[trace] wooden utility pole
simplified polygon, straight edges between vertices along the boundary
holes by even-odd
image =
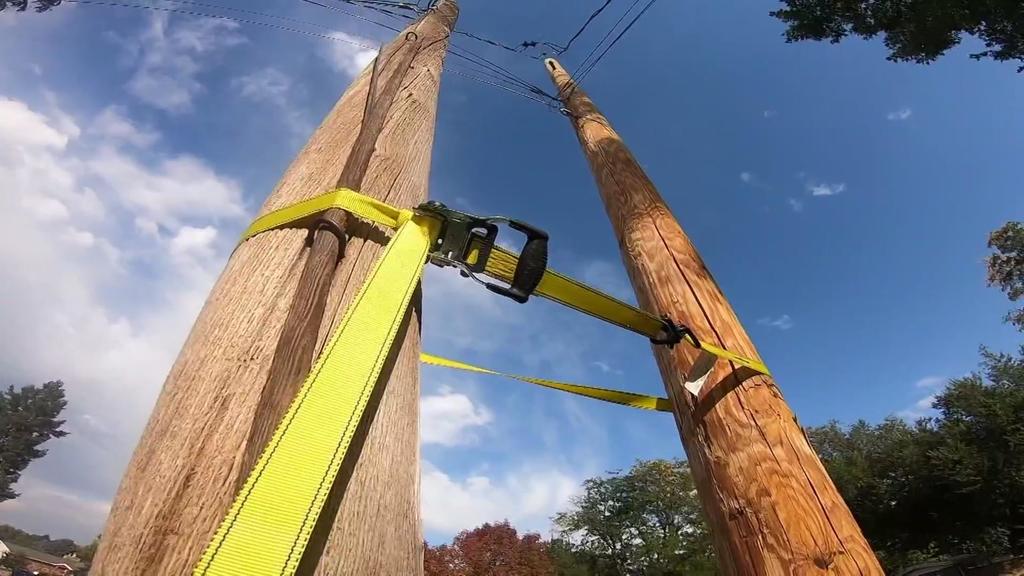
[[[722,573],[732,575],[833,574],[883,574],[882,569],[853,517],[826,472],[772,378],[736,369],[729,362],[717,361],[697,399],[683,388],[687,372],[697,360],[698,350],[683,343],[672,349],[657,345],[653,350],[672,406],[676,422],[712,532]],[[602,199],[620,245],[621,253],[641,307],[689,326],[700,339],[753,359],[760,356],[698,253],[651,182],[611,125],[555,59],[544,61],[592,169]]]
[[[295,228],[264,233],[237,247],[213,289],[165,383],[148,424],[119,487],[91,573],[99,575],[190,573],[226,512],[242,482],[315,357],[383,249],[387,237],[374,228],[331,210],[314,234]],[[259,212],[264,214],[343,185],[402,207],[415,206],[426,199],[441,67],[458,10],[455,0],[443,0],[383,49],[375,64],[352,83],[284,175]],[[376,396],[371,401],[298,571],[302,575],[422,574],[422,534],[420,526],[418,409],[419,395],[419,299],[407,315]]]

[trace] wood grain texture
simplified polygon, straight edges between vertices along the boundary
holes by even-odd
[[[301,386],[315,359],[316,347],[332,280],[343,253],[346,238],[347,212],[332,207],[312,222],[307,242],[310,246],[297,289],[276,346],[269,374],[263,387],[245,449],[238,489],[242,487]],[[362,189],[362,183],[390,108],[406,79],[412,60],[422,45],[414,32],[409,32],[394,48],[372,63],[370,81],[361,124],[351,150],[345,161],[336,186],[357,190]]]
[[[262,234],[241,245],[228,260],[169,375],[115,497],[92,573],[98,575],[189,574],[230,504],[243,469],[244,448],[277,342],[307,256],[306,230],[279,230]],[[422,574],[422,535],[419,520],[419,449],[418,426],[419,374],[419,304],[410,311],[390,363],[390,375],[379,395],[375,417],[362,425],[360,458],[346,463],[343,494],[332,494],[336,517],[325,511],[325,526],[315,534],[314,548],[323,554],[318,562],[304,561],[303,572],[327,575]],[[422,42],[379,136],[363,180],[362,192],[399,206],[414,206],[426,198],[441,68],[449,32],[459,12],[454,1],[444,0],[413,28]],[[361,124],[370,77],[365,70],[350,86],[286,172],[260,210],[264,214],[335,187]],[[317,344],[319,350],[383,248],[385,237],[372,226],[353,221],[344,258],[333,277]],[[396,45],[392,42],[381,57],[384,61]]]
[[[694,362],[699,351],[683,344],[674,348],[654,347],[655,356],[672,405],[675,419],[712,531],[722,574],[736,575],[831,574],[883,574],[879,564],[857,524],[807,440],[797,420],[771,377],[754,376],[723,361],[717,362],[698,400],[683,389],[686,371]],[[751,358],[760,358],[748,335],[696,250],[653,185],[607,120],[555,59],[544,63],[555,84],[592,170],[641,307],[687,324],[702,339]]]

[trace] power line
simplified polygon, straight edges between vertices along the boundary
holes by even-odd
[[[519,77],[509,70],[490,60],[478,54],[471,52],[466,49],[456,45],[452,44],[449,47],[450,53],[454,56],[483,67],[522,87],[529,92],[541,97],[554,101],[559,101],[556,97],[537,86]]]
[[[564,46],[560,46],[550,43],[545,42],[546,45],[555,49],[558,55],[564,54],[570,48],[572,44],[586,29],[597,16],[610,4],[612,0],[605,0],[605,2],[590,15],[584,23],[568,41]]]
[[[201,2],[193,0],[158,0],[164,2],[195,6],[202,8],[227,11],[246,14],[298,24],[323,29],[332,32],[336,31],[334,28],[316,23],[293,18],[251,10]],[[357,14],[337,8],[332,7],[321,4],[312,0],[302,0],[304,1],[338,11],[347,15],[389,28],[390,30],[398,31],[398,29],[376,22]]]
[[[273,29],[295,33],[317,38],[346,43],[363,48],[376,51],[378,47],[369,45],[332,35],[318,33],[261,21],[239,18],[218,14],[214,14],[182,9],[164,7],[145,4],[135,4],[102,0],[63,0],[66,2],[85,5],[119,7],[149,10],[226,20],[246,24],[261,26]],[[323,28],[323,25],[289,19],[306,25]],[[286,17],[263,14],[264,17],[276,18],[281,19]]]
[[[492,86],[519,96],[542,104],[548,107],[553,107],[551,102],[523,92],[516,90],[505,85],[472,75],[461,70],[445,66],[444,71],[487,85]]]
[[[462,30],[454,30],[453,33],[464,36],[471,39],[521,55],[525,56],[532,59],[539,60],[537,56],[526,54],[523,51],[529,42],[525,42],[517,48],[503,43]]]
[[[324,8],[328,10],[334,11],[362,20],[376,25],[394,32],[400,32],[400,29],[395,27],[343,9],[339,7],[325,4],[312,0],[302,0],[303,2]],[[166,0],[170,2],[174,0]]]
[[[367,3],[362,0],[339,0],[351,5],[360,7],[378,12],[392,17],[396,19],[413,19],[416,17],[406,14],[399,13],[380,7],[383,5],[392,6],[398,8],[408,8],[405,3],[397,4],[386,2],[371,2]]]
[[[517,95],[550,106],[558,100],[535,85],[521,78],[502,66],[486,58],[461,47],[450,45],[451,54],[481,68],[472,71],[484,77],[447,67],[445,70],[486,85],[492,86]],[[108,0],[63,0],[67,2],[85,5],[139,9],[223,20],[255,25],[330,41],[341,42],[370,50],[375,50],[379,48],[331,34],[324,34],[263,21],[186,9]],[[164,1],[210,9],[224,10],[319,28],[333,32],[332,28],[320,24],[287,17],[250,10],[200,2],[195,0],[162,0]],[[309,3],[347,14],[395,31],[399,29],[313,0],[303,0]]]
[[[584,68],[605,42],[613,34],[615,29],[621,24],[629,13],[639,4],[641,0],[635,0],[620,16],[596,45],[591,50],[576,68],[576,72],[578,72]]]
[[[586,70],[581,73],[575,80],[577,86],[594,68],[608,52],[629,30],[657,0],[649,0],[644,7],[600,54],[589,66]]]

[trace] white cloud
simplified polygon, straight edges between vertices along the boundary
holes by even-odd
[[[101,147],[90,161],[89,168],[99,181],[114,193],[123,205],[136,215],[165,227],[177,228],[185,221],[198,216],[222,220],[241,220],[246,217],[241,188],[236,181],[218,175],[202,161],[192,156],[182,155],[161,158],[155,167],[144,164],[139,159],[114,148]]]
[[[778,111],[771,109],[766,109],[768,110],[764,110],[762,114],[765,119],[771,119],[777,117],[779,115]]]
[[[217,238],[218,233],[217,229],[211,226],[205,226],[200,228],[189,226],[182,226],[170,241],[169,250],[172,256],[179,258],[212,258],[215,252],[215,247],[214,243]]]
[[[305,116],[301,107],[296,105],[297,90],[290,76],[275,68],[268,67],[237,78],[232,83],[242,97],[271,106],[275,111],[275,117],[280,118],[294,137],[298,138],[306,135],[312,131],[313,127],[311,123]]]
[[[148,26],[137,39],[128,42],[126,47],[137,63],[137,68],[127,85],[128,91],[147,104],[172,113],[183,113],[191,110],[194,97],[205,90],[198,77],[209,62],[209,57],[220,51],[245,42],[244,36],[237,32],[238,24],[231,21],[207,18],[175,20],[173,25],[168,13],[157,13],[151,17]]]
[[[932,389],[945,386],[948,379],[940,376],[930,376],[919,379],[913,386],[920,389]]]
[[[420,423],[422,443],[449,446],[472,444],[477,440],[471,429],[487,425],[493,420],[492,412],[485,406],[476,404],[466,395],[454,392],[450,387],[442,387],[438,394],[422,396],[420,406],[421,418]]]
[[[579,491],[583,477],[552,466],[533,463],[499,478],[481,474],[472,474],[460,480],[452,477],[435,467],[431,462],[424,460],[421,477],[422,515],[425,529],[449,535],[484,523],[507,519],[521,531],[534,531],[545,533],[551,528],[550,517],[556,512],[562,510]]]
[[[904,419],[912,421],[924,417],[933,412],[932,404],[936,398],[935,393],[922,398],[917,401],[911,406],[898,412],[896,415]]]
[[[758,324],[775,328],[785,331],[790,329],[794,326],[794,322],[788,314],[784,314],[776,318],[765,317],[758,320]]]
[[[31,200],[27,199],[23,202],[23,207],[30,211],[34,216],[43,221],[64,221],[70,219],[70,213],[66,205],[56,198],[42,196]]]
[[[110,507],[109,501],[81,496],[48,482],[37,480],[30,491],[22,490],[22,495],[14,500],[6,501],[3,505],[4,512],[11,517],[18,518],[18,528],[33,533],[52,533],[53,525],[47,520],[53,518],[64,518],[66,530],[59,535],[53,534],[54,538],[64,537],[68,534],[76,535],[75,539],[81,544],[91,542],[100,532],[100,528],[108,515]],[[69,516],[68,512],[73,510],[74,514]]]
[[[806,186],[808,191],[815,197],[821,197],[837,195],[845,191],[846,189],[846,183],[840,183],[831,184],[823,183],[813,183],[809,182]]]
[[[139,126],[127,118],[125,108],[117,106],[110,106],[102,111],[92,123],[89,129],[95,135],[106,138],[115,143],[124,143],[144,148],[154,144],[159,138],[159,134],[151,128]]]
[[[886,115],[886,119],[890,121],[904,121],[908,119],[912,116],[913,112],[909,107],[904,107],[900,109],[892,112],[890,112]]]
[[[791,209],[795,212],[802,212],[804,207],[804,203],[800,200],[796,198],[790,197],[787,198],[787,202]]]
[[[0,98],[0,143],[12,149],[13,154],[23,153],[28,150],[45,149],[63,149],[67,144],[71,135],[68,130],[62,131],[57,128],[52,118],[48,118],[32,110],[23,102],[6,98]],[[10,156],[4,153],[5,158]]]
[[[98,533],[108,504],[162,382],[231,246],[216,245],[215,222],[243,212],[236,185],[195,158],[120,147],[110,139],[133,140],[133,131],[77,131],[75,120],[58,110],[44,114],[20,101],[0,97],[0,220],[0,268],[9,271],[0,282],[0,316],[5,332],[19,335],[0,344],[0,371],[6,383],[18,385],[63,379],[69,403],[64,415],[71,435],[46,443],[51,453],[31,465],[15,488],[24,495],[0,505],[0,517],[23,528],[69,536],[86,542]],[[141,222],[160,223],[168,232],[167,237],[145,233]],[[103,112],[81,124],[88,126],[104,125]],[[186,209],[176,203],[191,201],[200,204]],[[173,198],[160,200],[157,190]]]
[[[929,416],[935,412],[932,405],[937,396],[945,387],[949,381],[948,377],[932,375],[921,378],[914,383],[913,387],[918,390],[923,390],[928,393],[910,406],[897,412],[897,416],[909,421],[913,421],[923,417]]]
[[[622,371],[615,368],[608,363],[603,361],[595,361],[590,364],[605,374],[610,374],[621,375],[624,373]]]
[[[739,180],[746,185],[757,189],[766,190],[771,190],[771,186],[762,181],[758,176],[748,171],[743,171],[739,173]]]
[[[621,262],[596,259],[585,262],[579,273],[579,277],[583,282],[619,299],[630,303],[635,302],[635,294],[630,283],[624,266]]]
[[[291,78],[275,68],[270,67],[236,78],[233,83],[240,91],[241,95],[257,101],[266,101],[283,105],[287,103],[287,98],[292,86]]]
[[[345,41],[325,42],[321,54],[334,69],[348,77],[355,77],[373,61],[379,50],[365,47],[374,45],[373,41],[339,31],[334,31],[330,35]],[[359,43],[365,46],[358,46],[349,42]]]
[[[423,327],[425,344],[436,350],[443,349],[458,351],[488,352],[498,349],[503,345],[488,336],[497,333],[507,333],[511,327],[521,324],[522,318],[505,313],[507,305],[502,298],[490,292],[475,282],[461,277],[452,269],[441,269],[429,265],[424,272],[424,316]],[[459,306],[451,306],[456,301]]]

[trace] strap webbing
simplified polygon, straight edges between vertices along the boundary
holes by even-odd
[[[440,227],[438,221],[428,218],[414,217],[399,228],[333,334],[196,567],[194,575],[233,576],[293,575],[383,367],[422,272],[423,263]]]
[[[545,273],[534,293],[541,296],[599,319],[651,338],[657,338],[664,325],[660,318],[650,313],[621,301],[594,288],[549,269]],[[510,283],[518,262],[517,255],[498,246],[493,246],[483,273],[497,280]],[[765,364],[757,360],[743,357],[703,341],[697,342],[686,336],[688,343],[718,357],[749,368],[761,374],[771,375]],[[470,258],[471,263],[476,255],[474,251]]]
[[[484,374],[500,376],[596,399],[641,409],[671,412],[671,404],[667,398],[657,397],[633,393],[574,384],[552,380],[503,373],[462,362],[441,357],[426,353],[421,353],[420,358],[422,362],[433,365]]]
[[[294,574],[370,398],[422,273],[423,265],[439,233],[441,221],[391,206],[348,189],[338,189],[258,217],[243,235],[241,242],[267,231],[286,226],[300,226],[328,208],[341,208],[360,218],[397,230],[325,347],[194,570],[194,575],[227,576],[262,576]],[[547,298],[648,337],[656,337],[664,325],[660,318],[548,269],[535,292]],[[668,399],[503,373],[423,353],[421,358],[425,363],[484,374],[503,376],[542,386],[641,409],[671,411]],[[484,272],[497,279],[510,282],[518,261],[516,255],[495,245]],[[768,375],[763,363],[735,355],[729,351],[687,339],[709,353]]]
[[[340,188],[268,213],[258,218],[244,231],[239,244],[259,234],[273,229],[285,227],[301,227],[318,214],[330,208],[340,208],[362,219],[395,229],[412,217],[412,211],[398,208],[346,188]]]
[[[536,294],[599,319],[651,338],[658,338],[664,325],[662,319],[651,313],[626,303],[572,278],[548,269],[535,291]],[[256,220],[243,234],[241,242],[267,230],[287,226],[300,226],[317,214],[330,208],[341,208],[363,219],[393,228],[412,217],[412,211],[398,208],[348,189],[340,188],[264,215]],[[519,259],[516,254],[495,245],[485,266],[485,275],[510,284]],[[758,360],[744,357],[703,341],[697,343],[687,336],[688,343],[716,356],[765,375],[771,375],[766,365]],[[470,263],[475,262],[477,254],[474,249],[467,258]]]

